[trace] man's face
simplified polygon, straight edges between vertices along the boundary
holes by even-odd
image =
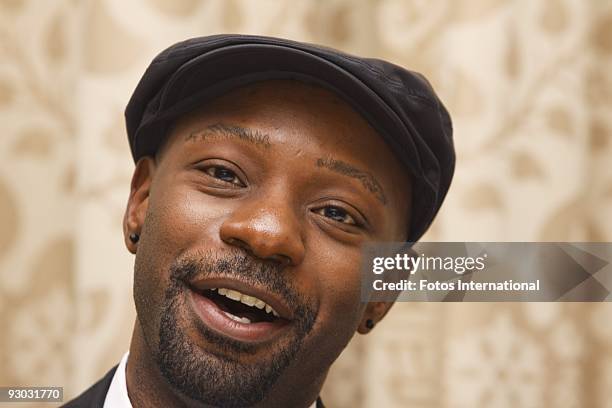
[[[285,404],[319,390],[328,369],[358,329],[362,328],[366,317],[380,319],[388,306],[360,303],[361,245],[368,241],[402,241],[407,233],[410,196],[408,176],[378,134],[350,107],[327,90],[291,81],[267,81],[233,91],[178,121],[156,159],[144,158],[137,165],[125,222],[126,233],[139,232],[139,244],[127,243],[136,252],[134,294],[138,320],[135,335],[142,336],[151,357],[177,393],[212,405],[235,406]]]

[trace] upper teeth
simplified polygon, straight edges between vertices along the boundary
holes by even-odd
[[[221,288],[211,288],[212,292],[213,291],[217,290],[218,294],[225,296],[233,300],[238,301],[249,306],[253,307],[253,306],[259,309],[264,309],[268,313],[272,313],[275,317],[279,317],[279,315],[271,306],[267,304],[263,301],[255,297],[248,295],[242,293],[231,289]]]

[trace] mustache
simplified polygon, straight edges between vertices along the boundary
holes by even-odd
[[[230,251],[218,252],[208,251],[190,255],[183,255],[176,259],[171,266],[169,276],[174,285],[187,285],[195,279],[212,278],[233,278],[253,286],[257,286],[265,290],[281,296],[289,306],[294,309],[294,316],[299,320],[312,320],[316,314],[316,310],[306,298],[297,291],[293,285],[288,282],[285,271],[286,267],[278,262],[259,259],[246,253]]]

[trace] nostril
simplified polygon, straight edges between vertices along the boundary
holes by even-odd
[[[280,254],[276,254],[265,258],[276,262],[277,262],[283,266],[289,266],[293,263],[292,262],[291,258],[285,255]]]
[[[257,252],[245,241],[238,238],[231,237],[224,240],[227,244],[240,248],[246,252],[250,255],[258,258],[275,262],[280,264],[284,266],[288,266],[292,264],[292,260],[289,256],[281,254],[275,254],[265,255]]]
[[[224,240],[229,244],[238,247],[250,253],[252,253],[252,251],[249,245],[244,241],[240,239],[231,237]]]

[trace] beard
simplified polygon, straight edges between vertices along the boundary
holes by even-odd
[[[299,353],[305,338],[311,330],[318,311],[285,281],[281,265],[268,261],[261,261],[243,254],[232,254],[221,256],[206,254],[200,257],[183,257],[175,261],[170,268],[169,285],[165,291],[161,311],[158,350],[154,357],[164,378],[178,391],[190,398],[208,405],[226,407],[244,407],[251,406],[263,400],[283,372]],[[207,277],[232,277],[279,294],[294,310],[294,318],[291,323],[291,330],[273,347],[266,347],[264,352],[256,345],[240,342],[214,332],[197,319],[194,324],[197,333],[213,345],[214,350],[206,350],[197,345],[186,333],[188,325],[186,318],[188,287],[187,282],[196,277]],[[259,351],[264,357],[250,363],[241,360],[241,356],[254,355]]]

